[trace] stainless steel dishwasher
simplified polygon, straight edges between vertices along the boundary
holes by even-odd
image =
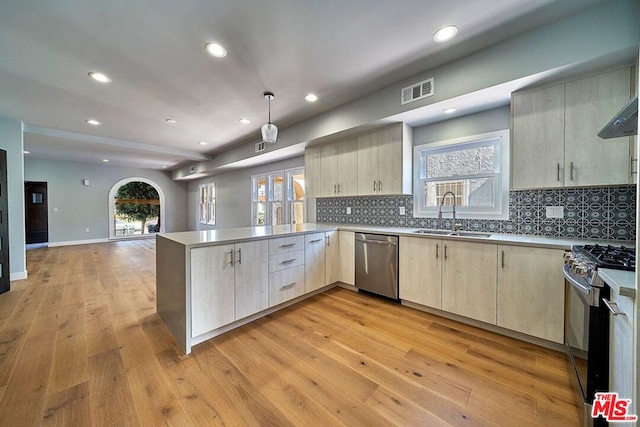
[[[355,235],[355,284],[357,288],[363,290],[397,300],[398,298],[398,236],[357,233]]]

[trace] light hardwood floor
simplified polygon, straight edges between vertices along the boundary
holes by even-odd
[[[343,289],[333,289],[195,347],[192,356],[181,355],[155,311],[155,243],[152,239],[78,246],[36,249],[27,252],[28,280],[12,283],[12,291],[0,296],[0,426],[104,426],[311,425],[317,426],[450,425],[559,426],[578,425],[578,413],[564,354],[539,347]]]

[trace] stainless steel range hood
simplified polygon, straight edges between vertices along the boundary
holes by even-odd
[[[614,117],[609,123],[606,124],[598,134],[599,138],[607,139],[626,136],[637,135],[638,123],[638,98],[637,94],[624,108],[618,113]]]

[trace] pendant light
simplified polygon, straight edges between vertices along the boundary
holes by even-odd
[[[270,102],[275,98],[273,92],[267,91],[263,93],[266,100],[268,100],[269,110],[268,123],[264,124],[261,128],[262,140],[266,143],[276,143],[278,129],[275,125],[270,122]]]

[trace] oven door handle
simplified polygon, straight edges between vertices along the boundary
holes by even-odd
[[[586,286],[577,281],[570,272],[570,267],[567,263],[563,267],[563,274],[573,287],[579,291],[584,295],[589,296],[590,292],[590,288],[587,284]]]

